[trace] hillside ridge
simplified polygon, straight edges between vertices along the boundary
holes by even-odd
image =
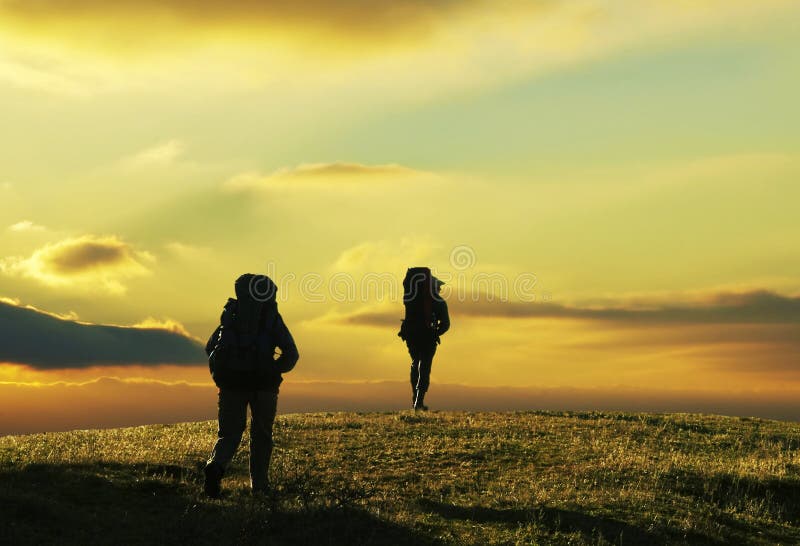
[[[271,471],[272,492],[253,498],[247,489],[247,442],[243,442],[224,480],[225,497],[218,501],[202,497],[200,469],[212,446],[217,427],[214,421],[0,437],[0,507],[9,517],[0,537],[13,543],[176,543],[216,544],[221,541],[276,544],[330,543],[335,544],[721,544],[787,544],[800,542],[800,424],[767,420],[690,414],[638,414],[607,412],[535,412],[327,413],[279,415],[275,428],[276,448]]]

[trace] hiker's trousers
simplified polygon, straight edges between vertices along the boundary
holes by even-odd
[[[407,345],[409,353],[412,359],[410,374],[410,380],[412,391],[419,390],[423,392],[427,392],[430,382],[430,376],[432,365],[432,361],[436,351],[436,344],[435,340],[426,340],[422,342],[408,340]]]
[[[274,420],[276,415],[278,394],[270,391],[245,391],[226,389],[220,389],[218,403],[218,439],[213,449],[209,461],[218,464],[224,470],[232,459],[239,445],[246,426],[248,405],[251,411],[249,468],[252,488],[259,489],[268,486],[268,469],[273,446],[272,431]]]

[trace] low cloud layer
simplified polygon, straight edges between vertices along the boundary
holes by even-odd
[[[161,381],[105,377],[82,383],[57,383],[42,385],[18,383],[0,383],[0,396],[6,403],[0,411],[0,435],[89,428],[100,428],[215,419],[216,415],[216,390],[210,382],[206,385]],[[754,392],[710,392],[699,390],[673,390],[612,388],[591,389],[516,387],[474,387],[440,384],[428,396],[429,403],[438,410],[473,411],[523,411],[527,410],[568,411],[683,412],[697,412],[739,416],[799,420],[800,414],[796,402],[798,393],[794,391]],[[402,382],[351,383],[329,382],[294,382],[290,380],[283,384],[279,401],[279,414],[330,411],[395,411],[407,409],[408,385]]]
[[[151,319],[137,327],[124,327],[83,323],[59,317],[32,308],[19,306],[7,301],[0,301],[0,329],[3,333],[3,342],[0,346],[0,363],[16,363],[42,370],[81,368],[104,365],[114,365],[201,364],[205,359],[200,343],[184,334],[181,326],[174,323],[158,323]]]
[[[713,294],[696,301],[677,302],[672,304],[642,302],[635,305],[614,307],[608,306],[586,307],[537,302],[527,303],[495,300],[491,301],[482,295],[475,298],[469,297],[459,300],[455,295],[449,299],[450,314],[480,318],[527,319],[567,319],[621,324],[635,326],[725,324],[787,324],[800,325],[800,297],[782,295],[764,290],[739,293],[725,293]],[[381,327],[398,323],[398,312],[389,310],[372,312],[368,310],[336,317],[337,321],[347,324]]]
[[[780,381],[796,381],[800,372],[800,298],[762,291],[733,294],[714,294],[700,298],[669,303],[641,302],[615,306],[571,306],[552,303],[530,303],[490,301],[460,301],[451,295],[449,305],[453,331],[445,341],[463,351],[469,360],[458,369],[463,371],[472,359],[498,358],[498,353],[484,348],[497,346],[498,339],[503,340],[499,347],[516,350],[504,365],[502,374],[517,373],[526,383],[534,380],[544,369],[549,377],[578,381],[577,370],[582,378],[599,369],[606,370],[601,377],[593,376],[595,382],[607,383],[609,377],[635,380],[646,369],[646,375],[663,374],[659,381],[667,381],[672,385],[690,385],[692,380],[683,374],[692,373],[695,380],[731,381],[736,384],[761,384]],[[388,333],[396,331],[402,317],[402,306],[384,306],[363,308],[349,313],[331,313],[308,322],[311,327],[364,328]],[[559,371],[553,375],[550,371],[554,363],[559,363]],[[461,330],[468,332],[467,337],[459,337]]]
[[[114,236],[103,236],[85,235],[48,244],[34,251],[30,257],[10,257],[0,261],[0,271],[8,275],[30,278],[50,286],[104,287],[108,292],[117,293],[125,292],[125,286],[120,282],[124,279],[149,273],[147,264],[155,260],[151,254],[135,249],[128,243]]]

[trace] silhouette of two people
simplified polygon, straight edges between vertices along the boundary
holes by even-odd
[[[297,347],[277,308],[277,287],[268,276],[249,274],[241,275],[234,284],[236,298],[229,298],[223,309],[219,324],[206,343],[211,375],[218,388],[218,437],[204,469],[204,492],[215,499],[220,496],[222,478],[241,441],[247,422],[247,408],[251,411],[249,468],[252,492],[267,491],[269,466],[273,448],[272,431],[277,409],[278,394],[283,374],[293,369],[299,358]],[[423,401],[429,388],[432,363],[440,337],[451,328],[447,306],[439,293],[443,282],[433,276],[427,267],[409,268],[403,282],[405,315],[398,335],[406,342],[412,361],[410,375],[413,409],[428,410]]]

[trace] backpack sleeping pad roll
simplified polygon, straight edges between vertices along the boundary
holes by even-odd
[[[435,319],[433,310],[434,288],[433,278],[429,267],[412,267],[407,270],[403,283],[404,293],[403,300],[405,308],[405,317],[402,324],[399,336],[405,340],[422,341],[430,339],[435,339],[436,335],[434,323]]]

